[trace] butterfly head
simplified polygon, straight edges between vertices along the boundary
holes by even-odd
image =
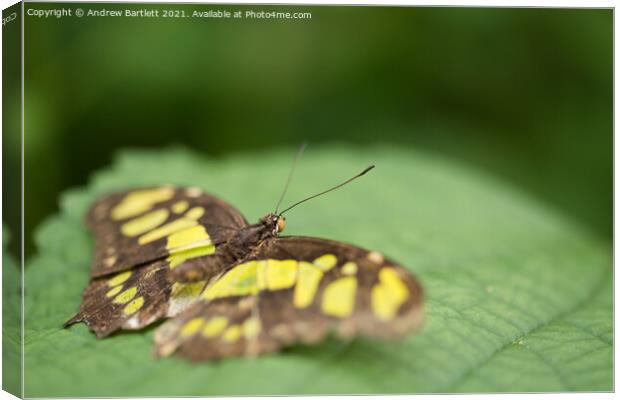
[[[276,236],[285,229],[286,224],[285,219],[283,216],[271,213],[261,219],[261,223],[265,225],[270,232],[275,236]]]

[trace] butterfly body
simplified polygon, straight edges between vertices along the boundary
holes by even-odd
[[[214,267],[226,270],[227,267],[248,257],[254,249],[264,241],[278,236],[284,227],[284,218],[271,213],[260,219],[258,223],[243,227],[233,234],[231,238],[215,251],[217,252],[209,257],[205,257],[205,262],[202,268],[191,264],[185,268],[182,266],[171,273],[172,281],[193,282],[199,281],[209,276],[210,272]]]
[[[166,356],[175,352],[194,361],[237,356],[251,356],[279,349],[296,342],[311,344],[319,342],[330,332],[345,338],[361,335],[386,338],[403,336],[421,325],[423,318],[421,286],[407,270],[379,253],[336,241],[298,236],[279,236],[286,226],[282,215],[271,213],[249,225],[238,211],[223,201],[198,189],[165,186],[130,190],[105,197],[93,205],[87,217],[87,224],[95,231],[96,241],[91,283],[85,290],[80,312],[65,324],[84,322],[101,338],[121,329],[140,329],[160,319],[169,318],[155,333],[155,355]]]

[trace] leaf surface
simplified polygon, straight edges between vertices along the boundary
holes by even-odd
[[[297,346],[255,359],[232,359],[195,365],[174,357],[157,361],[151,357],[153,329],[119,334],[100,341],[82,325],[63,330],[60,325],[78,309],[83,288],[87,285],[93,244],[82,217],[95,198],[109,191],[160,183],[199,186],[229,202],[253,221],[273,210],[295,152],[289,149],[244,154],[222,159],[207,159],[183,149],[122,152],[112,167],[95,174],[88,187],[69,191],[61,198],[61,212],[41,225],[36,236],[38,255],[29,261],[26,276],[26,339],[25,370],[26,396],[137,396],[334,394],[523,391],[612,390],[612,264],[610,243],[588,235],[564,216],[517,189],[476,170],[416,151],[385,147],[367,149],[334,146],[309,149],[299,167],[284,205],[337,183],[372,163],[378,166],[371,174],[343,189],[299,207],[287,214],[287,235],[303,234],[344,241],[387,254],[411,270],[420,280],[426,292],[426,324],[420,332],[400,341],[385,342],[361,338],[347,342],[331,339],[315,347]]]
[[[5,367],[2,370],[2,389],[18,397],[21,392],[21,332],[21,276],[18,263],[12,255],[7,252],[7,245],[10,240],[10,236],[7,226],[3,225],[3,236],[2,247],[3,251],[2,260],[2,291],[3,295],[2,304],[2,362]]]

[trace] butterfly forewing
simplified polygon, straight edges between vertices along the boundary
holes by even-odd
[[[210,250],[214,251],[218,244],[226,242],[238,230],[248,224],[238,211],[223,201],[196,188],[177,188],[165,186],[132,190],[110,195],[97,202],[90,210],[87,217],[87,222],[95,234],[95,249],[91,275],[98,277],[121,271],[183,251],[214,246]]]
[[[68,321],[67,325],[83,321],[100,337],[104,337],[120,329],[139,329],[162,318],[176,315],[197,299],[208,279],[223,271],[224,267],[208,261],[209,256],[214,254],[218,245],[229,239],[238,229],[248,224],[238,211],[224,202],[195,188],[176,188],[162,186],[132,190],[110,195],[95,203],[87,215],[87,222],[95,234],[95,254],[92,270],[93,279],[85,290],[78,314]],[[205,280],[189,284],[171,282],[169,271],[181,265],[206,271]]]

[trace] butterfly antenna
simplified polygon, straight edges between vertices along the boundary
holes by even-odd
[[[311,196],[304,199],[295,203],[282,211],[279,215],[281,215],[300,204],[317,197],[339,188],[364,175],[375,167],[374,165],[370,165],[358,174],[339,184],[324,191]]]
[[[278,215],[278,210],[291,182],[292,177],[296,168],[296,166],[304,151],[306,146],[304,141],[300,146],[296,156],[294,160],[285,184],[284,188],[278,201],[275,210],[274,214]]]

